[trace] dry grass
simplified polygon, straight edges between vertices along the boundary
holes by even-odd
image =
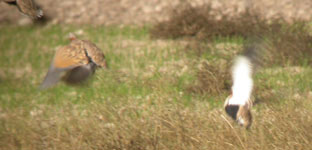
[[[312,45],[312,38],[309,26],[306,22],[296,22],[295,24],[288,26],[287,25],[283,31],[284,32],[272,32],[270,35],[271,41],[270,46],[272,47],[268,47],[269,52],[271,52],[269,63],[270,64],[278,64],[283,65],[287,64],[296,65],[307,65],[307,64],[311,65],[312,63],[312,49],[311,51]]]
[[[187,4],[176,7],[172,12],[170,19],[167,21],[161,22],[154,26],[150,32],[153,38],[171,38],[175,39],[183,37],[191,37],[198,40],[197,46],[202,42],[210,41],[218,37],[241,37],[245,38],[254,37],[262,37],[267,39],[270,43],[268,49],[270,52],[266,53],[269,54],[265,60],[267,65],[281,65],[290,64],[294,65],[305,64],[312,64],[312,56],[311,45],[312,37],[309,31],[309,23],[304,21],[295,20],[291,23],[286,22],[282,17],[276,17],[278,18],[268,20],[261,16],[261,13],[254,9],[248,9],[236,16],[227,16],[222,14],[222,12],[217,14],[212,12],[211,6],[209,4],[198,7],[193,7]]]
[[[197,79],[187,90],[190,92],[198,94],[204,94],[206,93],[210,95],[215,95],[215,96],[223,94],[228,91],[230,90],[231,85],[230,68],[229,63],[225,64],[222,64],[227,62],[222,61],[218,62],[214,61],[213,63],[211,62],[204,61],[199,65],[198,70],[196,75]]]
[[[310,108],[305,106],[311,106],[311,102],[303,99],[292,100],[291,104],[279,106],[271,106],[261,105],[259,109],[253,110],[255,120],[250,130],[245,130],[233,124],[225,115],[222,109],[208,109],[207,103],[203,102],[193,102],[195,107],[187,107],[174,103],[167,103],[167,97],[154,94],[145,99],[149,103],[139,104],[134,98],[132,103],[123,104],[118,106],[109,106],[112,104],[92,104],[90,109],[79,109],[79,106],[70,104],[59,109],[55,109],[55,107],[44,106],[33,110],[29,113],[15,110],[2,112],[1,119],[2,120],[0,149],[56,149],[60,150],[71,149],[75,150],[84,149],[125,149],[130,150],[147,149],[183,149],[187,150],[196,149],[307,149],[312,146],[310,142],[312,138],[311,134],[312,130],[311,125],[312,121]]]
[[[243,12],[236,16],[231,16],[223,15],[222,10],[218,13],[214,13],[209,3],[205,5],[197,7],[193,7],[188,4],[184,4],[178,6],[173,10],[170,18],[168,21],[160,22],[154,26],[151,32],[152,37],[159,38],[170,38],[191,37],[195,37],[198,39],[203,40],[212,39],[219,36],[227,37],[228,36],[241,36],[246,37],[254,35],[263,34],[263,32],[275,31],[279,31],[281,28],[283,20],[282,18],[278,18],[269,22],[262,17],[258,11],[254,10],[248,10]]]

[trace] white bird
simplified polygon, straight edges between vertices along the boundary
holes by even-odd
[[[247,128],[251,125],[252,119],[250,109],[252,106],[251,96],[253,88],[252,71],[252,66],[251,62],[249,58],[245,56],[240,56],[236,58],[234,65],[232,69],[232,80],[233,78],[232,94],[226,99],[225,104],[225,110],[227,113],[229,115],[241,125]]]
[[[224,106],[226,113],[240,125],[249,128],[252,122],[252,115],[250,111],[252,104],[252,94],[254,85],[252,76],[255,69],[258,64],[261,57],[259,57],[263,48],[259,47],[262,44],[256,44],[252,43],[251,45],[247,45],[243,54],[235,58],[234,64],[232,67],[232,78],[233,82],[231,95],[226,98]],[[259,42],[258,40],[255,42]]]

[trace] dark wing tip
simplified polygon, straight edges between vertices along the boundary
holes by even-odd
[[[4,2],[10,5],[17,5],[16,1],[7,1],[9,2]]]

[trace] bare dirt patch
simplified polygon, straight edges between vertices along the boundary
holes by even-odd
[[[85,0],[36,0],[43,9],[45,14],[50,17],[52,22],[57,23],[102,24],[149,24],[168,19],[171,9],[183,3],[189,3],[194,7],[202,6],[208,3],[212,4],[213,13],[218,17],[220,15],[220,11],[224,14],[230,14],[235,16],[236,14],[241,12],[248,8],[252,7],[260,10],[265,18],[273,18],[277,16],[285,16],[289,21],[293,18],[297,18],[306,20],[311,18],[312,12],[311,8],[312,6],[312,2],[308,0],[299,0],[295,1],[289,0],[261,0],[257,1],[251,0],[235,0],[231,1],[223,0],[166,0],[159,1],[141,0],[91,0],[93,1]],[[26,17],[20,14],[17,9],[4,3],[0,3],[0,22],[3,23],[7,22],[24,24],[30,21],[25,21]]]

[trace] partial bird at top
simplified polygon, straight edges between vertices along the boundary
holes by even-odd
[[[8,3],[8,4],[17,6],[17,7],[21,13],[22,13],[34,19],[37,19],[42,17],[43,16],[43,12],[39,6],[33,1],[35,0],[0,0],[1,1]]]
[[[106,62],[105,57],[103,53],[96,45],[89,41],[85,40],[80,40],[75,37],[71,37],[71,41],[69,45],[62,47],[57,50],[53,60],[46,76],[43,82],[40,87],[42,89],[48,88],[56,84],[59,80],[63,80],[65,83],[72,84],[81,83],[87,79],[95,72],[96,68],[106,68]]]

